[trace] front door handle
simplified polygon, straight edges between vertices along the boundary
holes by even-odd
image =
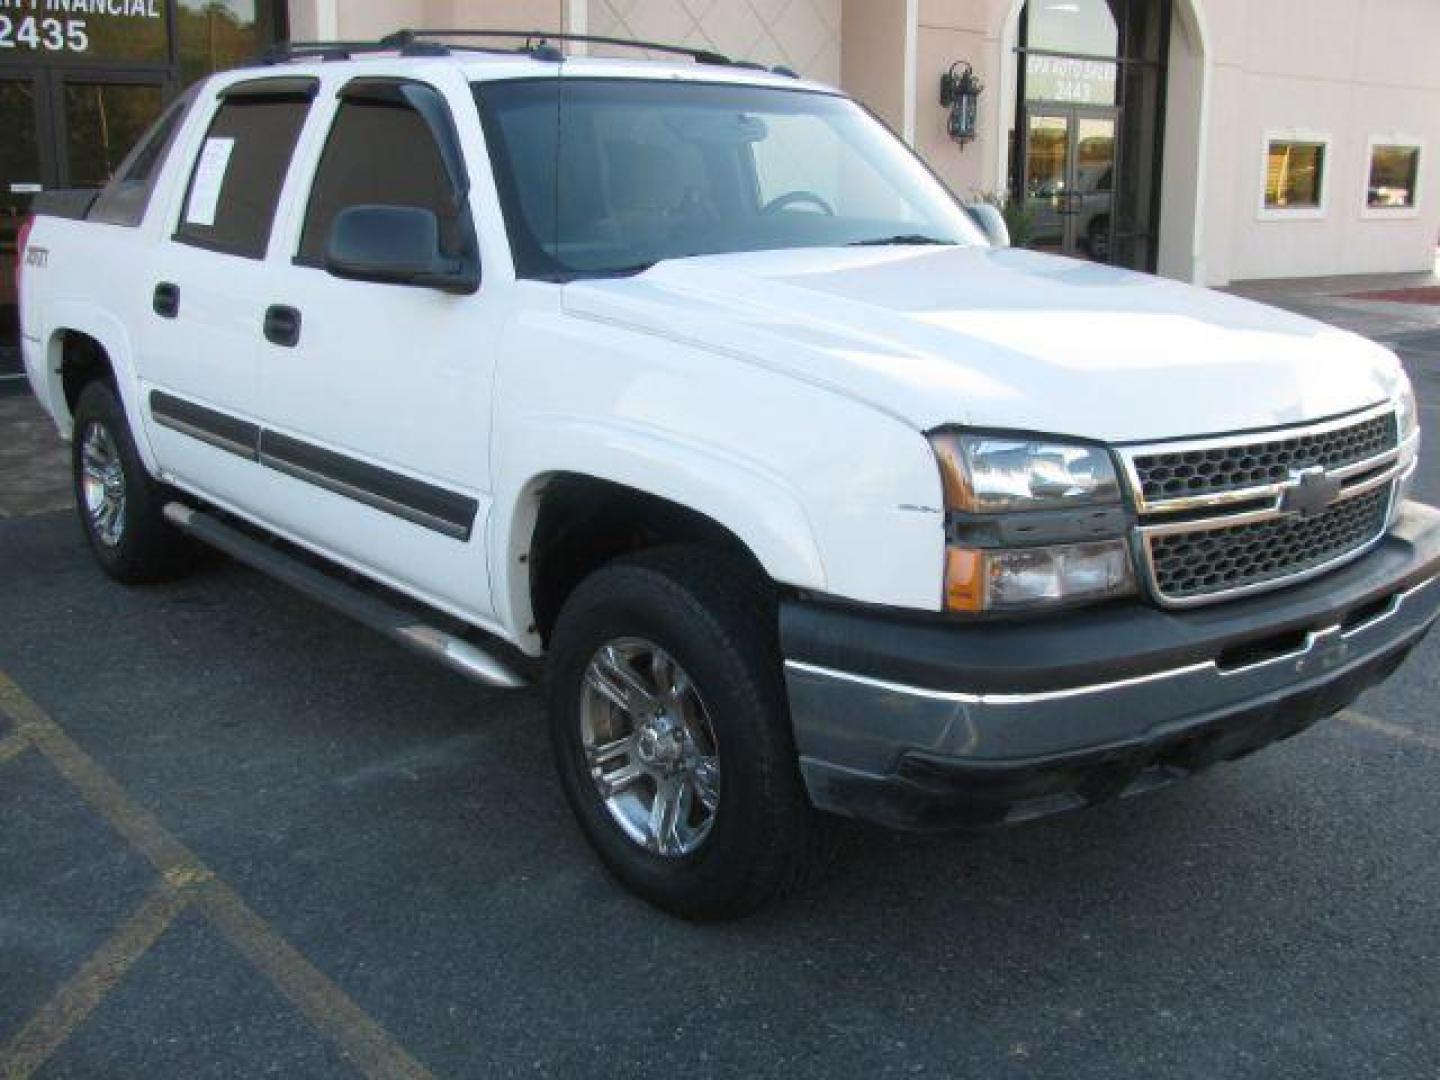
[[[180,303],[180,290],[177,285],[166,282],[161,282],[155,286],[152,299],[152,306],[155,313],[164,318],[173,319],[177,317]]]
[[[301,329],[301,313],[295,308],[284,305],[272,305],[266,309],[263,326],[264,337],[272,343],[284,347],[294,347],[298,342]]]

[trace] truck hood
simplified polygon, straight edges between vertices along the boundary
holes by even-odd
[[[1375,404],[1396,393],[1402,370],[1391,352],[1352,333],[1239,298],[1143,274],[1014,249],[904,247],[761,252],[670,260],[630,278],[580,281],[564,287],[567,312],[734,356],[865,402],[923,431],[950,424],[1063,434],[1119,442],[1227,432],[1308,421]]]

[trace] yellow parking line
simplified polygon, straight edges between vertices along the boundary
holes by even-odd
[[[29,748],[30,744],[24,736],[17,732],[0,739],[0,764],[15,758]]]
[[[1354,710],[1346,710],[1339,715],[1350,724],[1386,735],[1395,739],[1432,750],[1440,751],[1440,738],[1399,725],[1374,718]]]
[[[139,908],[46,1004],[33,1016],[0,1053],[0,1075],[7,1080],[22,1080],[31,1076],[82,1023],[154,943],[191,899],[186,890],[161,880]]]
[[[199,910],[366,1076],[423,1080],[432,1075],[338,987],[262,920],[233,890],[215,878],[197,857],[136,802],[8,677],[0,671],[0,710],[16,724],[16,735],[34,745],[109,824],[142,853],[162,875],[161,895],[180,897],[180,905],[193,900]],[[45,1054],[52,1052],[119,979],[128,963],[113,978],[94,980],[64,996],[91,969],[105,970],[104,958],[131,954],[124,951],[139,943],[129,962],[133,962],[175,916],[162,919],[145,907],[87,964],[56,1000],[86,1005],[81,1011],[68,1004],[60,1012],[42,1010],[21,1032],[13,1046],[24,1036],[41,1045],[47,1040],[25,1035],[39,1025],[40,1034],[60,1032]],[[0,1075],[10,1078],[10,1050],[6,1051]],[[74,1017],[73,1023],[59,1024],[51,1016]],[[154,936],[145,940],[147,928],[154,928]]]
[[[203,890],[198,899],[199,907],[241,952],[319,1029],[332,1035],[355,1066],[367,1076],[424,1080],[432,1075],[396,1043],[347,996],[268,925],[229,888],[218,880]]]
[[[104,818],[163,873],[177,868],[198,863],[194,855],[167,832],[151,814],[133,802],[120,786],[31,701],[7,675],[0,671],[0,707],[15,723],[18,734],[31,742]]]

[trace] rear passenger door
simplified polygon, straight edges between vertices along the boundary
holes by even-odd
[[[287,495],[275,509],[277,524],[414,593],[482,619],[492,611],[482,539],[488,506],[491,387],[506,288],[486,275],[484,251],[475,233],[470,198],[457,195],[455,173],[468,188],[458,120],[472,141],[481,138],[473,106],[462,117],[452,113],[441,90],[429,83],[399,76],[352,78],[337,90],[332,119],[307,191],[297,183],[293,265],[271,284],[270,301],[294,310],[300,330],[292,343],[269,343],[262,353],[260,373],[266,422],[261,462],[286,476]],[[481,255],[483,281],[475,294],[457,295],[436,288],[342,279],[327,272],[323,259],[332,224],[345,208],[367,205],[421,208],[435,213],[446,250],[467,246]]]
[[[257,458],[260,404],[258,361],[271,272],[265,261],[285,177],[319,81],[292,77],[248,80],[223,88],[201,139],[191,149],[185,191],[172,215],[173,232],[159,244],[147,266],[116,267],[117,274],[143,273],[149,307],[137,326],[140,377],[151,440],[162,469],[183,484],[222,501],[245,507],[252,496]]]

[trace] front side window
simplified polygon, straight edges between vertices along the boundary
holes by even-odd
[[[338,212],[356,205],[381,205],[431,210],[440,222],[442,248],[451,251],[457,208],[439,148],[424,119],[417,111],[392,94],[345,99],[339,107],[317,169],[303,226],[298,261],[307,265],[321,266],[331,226]]]
[[[1420,147],[1412,144],[1396,145],[1377,143],[1371,146],[1367,195],[1367,206],[1374,210],[1414,209],[1417,204]]]
[[[1300,210],[1316,211],[1322,208],[1326,162],[1326,145],[1323,141],[1273,139],[1268,142],[1266,164],[1264,208],[1273,211]]]
[[[758,86],[579,78],[486,83],[476,87],[520,275],[557,278],[637,272],[661,260],[733,252],[902,242],[980,245],[982,237],[943,186],[886,129],[852,102],[835,95]]]
[[[213,118],[194,165],[175,239],[216,250],[257,259],[264,256],[284,179],[308,108],[308,96],[251,93],[227,98]]]

